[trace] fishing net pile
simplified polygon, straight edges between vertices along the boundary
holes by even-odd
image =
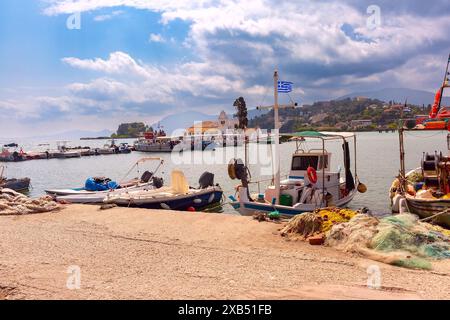
[[[309,213],[298,215],[292,219],[281,232],[282,235],[306,240],[317,239],[317,237],[323,237],[325,244],[346,252],[355,253],[362,255],[370,259],[393,265],[417,269],[432,269],[431,261],[435,260],[450,259],[450,231],[428,223],[420,222],[417,216],[410,214],[402,214],[380,218],[346,209],[332,208],[325,208]]]
[[[331,229],[333,225],[349,221],[352,218],[357,215],[357,212],[352,210],[333,207],[329,208],[319,209],[313,212],[301,214],[294,217],[290,221],[281,232],[283,236],[290,236],[299,237],[305,239],[309,237],[327,232]]]
[[[326,234],[326,244],[344,251],[361,254],[373,260],[408,268],[421,269],[432,269],[431,260],[450,259],[450,238],[445,230],[439,227],[426,223],[420,222],[416,216],[411,214],[401,214],[380,219],[363,214],[354,217],[348,222],[333,226],[330,231]]]
[[[22,215],[40,213],[49,212],[54,211],[60,209],[60,205],[58,203],[54,202],[52,198],[48,196],[37,199],[32,199],[24,195],[13,190],[4,188],[0,188],[0,215]]]

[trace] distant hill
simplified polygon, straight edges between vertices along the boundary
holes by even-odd
[[[165,117],[158,122],[162,125],[167,133],[171,133],[178,129],[184,129],[194,125],[195,122],[206,121],[213,121],[218,119],[218,114],[214,115],[206,114],[201,112],[193,111],[184,112],[173,114]],[[267,111],[262,111],[254,109],[248,110],[248,116],[249,120],[261,115],[267,113]],[[158,123],[150,125],[155,129],[158,127]],[[233,117],[232,113],[227,115],[230,117]]]
[[[346,95],[335,100],[342,100],[347,98],[364,97],[373,99],[377,99],[385,102],[394,101],[398,103],[404,103],[406,98],[409,103],[416,105],[424,105],[433,104],[435,93],[430,92],[421,90],[410,89],[404,88],[387,88],[382,90],[357,92]],[[443,97],[443,104],[450,105],[450,97]]]

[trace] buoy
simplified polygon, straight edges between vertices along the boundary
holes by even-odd
[[[363,193],[365,193],[367,190],[367,188],[365,184],[361,183],[359,183],[357,187],[358,192]]]
[[[209,202],[210,204],[214,201],[215,197],[215,195],[216,194],[212,193],[209,198],[208,200],[208,204]]]
[[[196,209],[194,207],[190,207],[186,210],[189,212],[196,212]]]

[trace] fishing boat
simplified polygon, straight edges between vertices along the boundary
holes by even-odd
[[[399,128],[400,154],[400,175],[395,179],[390,188],[391,209],[393,213],[408,212],[418,215],[420,218],[430,220],[445,227],[450,228],[450,154],[444,156],[442,152],[431,154],[424,153],[422,157],[421,166],[405,173],[405,160],[404,133],[415,129]],[[448,150],[450,150],[450,134],[447,134],[447,140]]]
[[[279,131],[280,126],[279,107],[294,108],[296,103],[284,106],[278,105],[278,93],[280,89],[280,83],[277,70],[274,74],[274,89],[275,105],[270,107],[274,109],[275,128],[273,135],[275,147],[275,156],[272,160],[275,171],[273,177],[273,185],[268,186],[263,194],[251,195],[249,189],[250,183],[259,183],[251,181],[248,167],[239,159],[232,159],[228,167],[228,172],[231,179],[241,179],[241,185],[237,187],[237,197],[230,196],[232,206],[243,215],[251,215],[257,212],[276,212],[284,216],[292,216],[324,207],[333,206],[342,207],[348,204],[354,197],[357,190],[365,193],[365,186],[359,182],[356,170],[356,162],[355,160],[354,177],[351,171],[349,140],[353,140],[354,152],[356,160],[356,136],[352,133],[341,133],[308,131],[289,134],[296,142],[296,149],[291,156],[291,169],[286,180],[281,181],[280,170]],[[332,154],[326,150],[326,143],[332,141],[341,141],[344,155],[344,172],[339,171],[331,171],[330,167]],[[320,142],[321,149],[306,148],[305,140],[315,140]]]
[[[14,179],[7,179],[4,175],[5,166],[0,166],[0,188],[5,188],[14,190],[19,192],[23,192],[29,190],[30,184],[30,178]]]
[[[156,177],[156,174],[164,163],[164,160],[160,158],[148,157],[137,160],[125,175],[121,182],[117,183],[105,178],[100,179],[93,177],[87,179],[84,187],[64,189],[52,189],[46,190],[46,193],[52,196],[59,201],[67,201],[73,203],[102,203],[107,194],[118,192],[137,190],[151,189],[162,186],[163,182],[161,178]],[[141,171],[139,166],[146,162],[157,162],[158,164],[156,168],[153,172],[145,171],[140,178],[136,178],[129,180],[125,180],[133,170],[137,169],[138,175]]]
[[[307,131],[291,134],[296,143],[296,147],[291,157],[290,171],[286,179],[279,182],[279,189],[274,185],[268,186],[263,194],[250,195],[248,186],[252,181],[246,181],[246,169],[242,162],[235,160],[229,166],[230,177],[241,179],[243,185],[238,187],[238,197],[231,196],[232,206],[243,215],[253,215],[256,211],[269,213],[275,211],[283,215],[290,216],[313,211],[319,208],[334,206],[342,207],[348,204],[354,197],[357,191],[365,192],[365,186],[360,183],[356,171],[356,162],[354,167],[355,177],[351,171],[350,164],[349,139],[354,141],[354,151],[356,155],[356,136],[352,133],[340,133]],[[344,165],[344,173],[340,170],[334,171],[330,170],[331,165],[332,153],[326,150],[326,143],[335,141],[342,142]],[[307,148],[307,143],[312,140],[320,141],[322,148]]]
[[[210,206],[220,203],[223,193],[222,189],[218,185],[214,185],[214,175],[206,172],[199,179],[200,188],[191,188],[182,172],[178,170],[174,170],[171,174],[171,185],[169,186],[151,190],[137,190],[112,193],[108,194],[104,202],[121,206],[156,209],[177,210],[201,210]]]
[[[161,137],[147,138],[148,137],[140,138],[135,144],[135,150],[141,152],[158,152],[156,153],[164,152],[164,153],[168,152],[172,152],[174,148],[179,142],[179,140],[172,139],[171,137],[163,136],[159,136]]]

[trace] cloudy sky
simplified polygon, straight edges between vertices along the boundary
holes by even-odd
[[[404,87],[434,91],[442,80],[444,64],[450,51],[450,1],[434,0],[427,3],[421,0],[198,0],[1,0],[0,8],[0,135],[9,137],[61,132],[74,129],[94,130],[115,129],[120,122],[140,120],[151,124],[166,115],[192,110],[213,114],[223,109],[232,112],[232,102],[239,96],[245,96],[249,106],[271,103],[272,71],[278,67],[282,79],[296,83],[292,98],[301,102],[335,98],[351,92],[390,87]]]

